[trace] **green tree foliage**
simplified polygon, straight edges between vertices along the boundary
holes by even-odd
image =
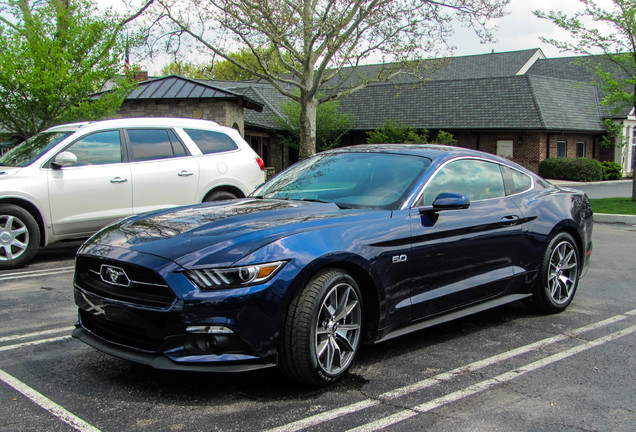
[[[339,112],[339,101],[330,101],[320,105],[317,110],[316,135],[317,150],[322,151],[330,149],[338,146],[342,137],[350,130],[352,123],[350,115]],[[299,148],[300,124],[300,113],[301,109],[299,104],[293,100],[289,100],[281,106],[283,116],[274,119],[279,126],[288,133],[282,137],[283,144],[291,146],[295,148]]]
[[[457,141],[451,133],[441,130],[438,133],[437,137],[433,140],[433,143],[445,145],[453,145],[457,144]]]
[[[109,13],[101,13],[91,0],[57,0],[39,1],[17,0],[0,0],[0,97],[0,126],[11,133],[25,139],[55,124],[72,121],[99,119],[116,112],[122,101],[127,87],[124,82],[98,99],[90,99],[91,95],[100,90],[107,81],[115,79],[123,66],[123,56],[125,42],[121,35],[124,26],[142,12],[122,20]]]
[[[597,81],[604,95],[603,104],[617,109],[624,108],[636,108],[636,0],[610,0],[611,8],[604,9],[596,0],[579,0],[583,6],[583,11],[572,16],[568,16],[562,12],[552,11],[548,13],[539,11],[533,12],[540,18],[550,20],[557,26],[567,31],[572,38],[573,42],[558,41],[553,39],[542,39],[562,50],[580,54],[588,55],[601,53],[603,58],[610,67],[606,67],[601,64],[597,65],[596,70]],[[636,175],[634,179],[632,194],[632,200],[636,202]]]
[[[316,152],[316,124],[317,108],[320,104],[339,98],[374,82],[389,80],[410,64],[419,64],[410,61],[438,54],[440,50],[446,49],[448,37],[458,21],[474,29],[483,40],[491,37],[487,25],[494,18],[501,17],[509,0],[450,0],[444,1],[396,0],[273,0],[258,2],[251,0],[155,0],[161,7],[152,23],[166,22],[167,26],[161,36],[170,50],[193,44],[208,51],[211,55],[222,57],[237,67],[271,83],[279,92],[300,104],[300,159]],[[358,66],[369,60],[372,55],[392,63],[392,67],[382,67],[368,75],[358,74]],[[231,56],[237,45],[249,49],[257,60],[257,66]],[[263,53],[263,47],[272,48],[275,61],[272,65]],[[283,65],[284,75],[277,67]]]
[[[397,144],[401,143],[420,144],[424,144],[428,142],[428,137],[429,131],[425,129],[419,132],[414,128],[407,125],[401,122],[389,120],[385,122],[382,128],[367,132],[367,142],[371,144]]]
[[[603,123],[607,130],[606,134],[602,136],[601,142],[601,146],[607,148],[611,146],[611,145],[615,145],[619,147],[623,147],[625,143],[624,142],[623,127],[621,123],[616,123],[610,119],[604,119]]]
[[[278,59],[278,55],[277,50],[273,48],[260,47],[255,49],[255,52],[249,49],[245,49],[232,53],[228,54],[229,60],[222,59],[214,63],[212,74],[214,79],[235,81],[242,80],[258,79],[265,73],[269,73],[273,75],[283,75],[287,70],[282,61]],[[287,55],[284,61],[289,64],[293,64],[294,60]],[[246,69],[237,65],[239,64],[248,66]],[[257,71],[258,73],[250,72]]]
[[[160,73],[162,76],[173,75],[178,75],[194,79],[213,79],[212,68],[211,66],[201,65],[195,63],[184,61],[174,61],[162,67]]]

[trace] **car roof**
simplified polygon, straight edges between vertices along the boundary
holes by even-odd
[[[490,159],[497,160],[502,159],[491,154],[475,150],[459,147],[445,145],[431,144],[364,144],[334,149],[329,151],[334,153],[343,152],[370,152],[389,153],[413,155],[426,157],[432,159],[437,159],[441,157],[445,159],[460,156],[484,157]]]
[[[108,128],[129,127],[152,126],[157,126],[168,127],[172,126],[183,127],[221,127],[217,122],[207,120],[184,118],[154,117],[134,118],[127,118],[113,119],[89,122],[81,122],[57,125],[46,130],[50,132],[55,131],[76,131],[85,128],[95,129]]]

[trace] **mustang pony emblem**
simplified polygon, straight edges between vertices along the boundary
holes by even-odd
[[[113,285],[128,287],[131,285],[131,281],[128,277],[124,270],[118,267],[107,265],[102,265],[100,269],[100,275],[103,282]]]

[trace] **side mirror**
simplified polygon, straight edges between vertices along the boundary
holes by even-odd
[[[448,210],[453,210],[466,209],[470,207],[470,202],[468,198],[464,195],[452,193],[442,192],[437,197],[433,203],[431,207],[425,207],[420,209],[420,214]]]
[[[71,152],[67,151],[63,151],[56,155],[54,159],[51,164],[54,169],[59,169],[65,166],[73,165],[77,163],[77,158],[75,154]]]

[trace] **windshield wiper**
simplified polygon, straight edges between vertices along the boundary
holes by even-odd
[[[327,201],[318,199],[306,198],[301,198],[300,201],[315,202],[319,203],[334,204],[340,208],[341,209],[350,209],[354,207],[352,207],[341,204],[337,202],[331,201]]]

